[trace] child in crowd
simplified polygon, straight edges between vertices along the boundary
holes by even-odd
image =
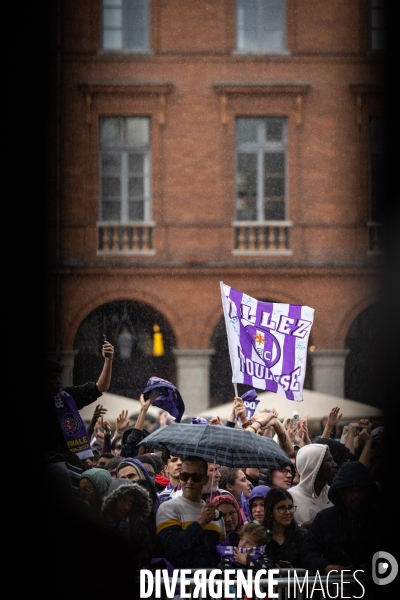
[[[266,529],[257,523],[249,522],[242,529],[239,533],[235,532],[231,532],[223,542],[217,546],[217,550],[221,558],[218,568],[222,570],[236,568],[240,569],[247,568],[251,568],[256,570],[273,568],[273,562],[265,553],[265,547],[267,539]]]

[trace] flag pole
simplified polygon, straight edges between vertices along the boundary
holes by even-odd
[[[237,384],[236,383],[232,384],[234,385],[235,397],[239,397],[238,396]]]

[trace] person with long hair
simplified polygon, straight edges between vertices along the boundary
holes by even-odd
[[[300,554],[304,539],[307,534],[307,530],[297,525],[294,519],[294,514],[296,509],[291,493],[286,489],[279,487],[273,487],[266,495],[264,503],[264,517],[262,524],[267,533],[266,553],[271,557],[275,565],[279,568],[293,568],[300,567]]]
[[[219,482],[219,489],[228,491],[235,499],[239,506],[243,521],[244,522],[247,520],[243,510],[244,501],[248,499],[252,486],[246,477],[245,473],[242,469],[223,466],[220,470],[221,476]]]

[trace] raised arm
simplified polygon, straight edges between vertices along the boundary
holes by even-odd
[[[331,438],[331,436],[332,428],[335,427],[342,417],[342,413],[340,413],[340,408],[338,407],[333,407],[330,412],[328,418],[328,419],[323,432],[321,436],[323,438]]]
[[[104,341],[102,349],[102,354],[104,358],[104,363],[102,371],[96,383],[97,387],[101,393],[105,392],[109,389],[111,382],[112,368],[112,364],[114,353],[114,348],[108,341]]]
[[[132,421],[128,418],[128,410],[122,410],[120,414],[118,416],[116,420],[116,429],[113,438],[119,435],[123,436],[122,435],[126,429],[132,425]]]
[[[367,428],[363,428],[359,435],[359,439],[364,443],[360,456],[358,460],[369,470],[370,465],[371,453],[372,441],[372,437],[369,432]]]
[[[139,414],[136,420],[134,427],[136,429],[142,430],[143,428],[147,413],[148,410],[151,405],[158,396],[159,394],[158,390],[151,390],[149,397],[146,401],[141,393],[140,400],[141,406],[139,412]]]
[[[301,447],[305,445],[311,444],[311,440],[309,436],[308,427],[308,412],[305,416],[300,419],[297,425],[297,436],[300,440],[299,445]]]
[[[104,408],[102,404],[98,404],[95,408],[93,414],[93,415],[87,427],[88,439],[91,440],[93,436],[95,428],[98,423],[98,419],[104,416],[108,409]]]
[[[350,452],[354,454],[355,448],[355,439],[358,434],[359,428],[358,423],[349,423],[348,427],[346,440],[345,445],[349,448]]]
[[[288,454],[294,452],[294,448],[289,436],[283,424],[278,418],[274,418],[271,422],[272,426],[277,434],[279,444],[284,451]]]

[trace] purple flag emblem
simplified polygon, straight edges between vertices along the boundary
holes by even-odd
[[[232,383],[243,383],[262,390],[268,390],[284,396],[289,400],[302,401],[307,355],[307,344],[314,317],[314,309],[307,306],[260,301],[220,282],[222,301],[227,331],[228,344],[232,370]]]

